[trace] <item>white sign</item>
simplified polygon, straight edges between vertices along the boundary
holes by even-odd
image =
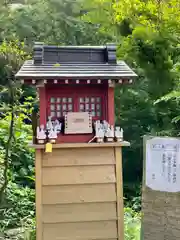
[[[146,141],[146,186],[147,186],[153,190],[168,192],[180,192],[180,140],[176,138],[160,137],[155,137]]]
[[[93,129],[92,128],[92,115],[88,112],[68,112],[65,116],[65,134],[87,134],[92,133]]]

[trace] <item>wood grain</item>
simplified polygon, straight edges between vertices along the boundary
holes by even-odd
[[[44,186],[42,189],[42,196],[43,204],[54,204],[69,203],[73,203],[94,202],[115,202],[116,200],[116,193],[115,184],[89,184],[87,185],[79,185],[59,186]]]
[[[122,149],[120,148],[115,148],[115,152],[116,166],[116,178],[117,196],[117,208],[118,226],[118,238],[119,240],[123,240],[124,238],[124,219],[123,202],[123,187],[122,170]]]
[[[61,149],[59,152],[59,149],[53,149],[53,150],[52,154],[44,154],[43,159],[43,166],[45,167],[50,166],[48,167],[65,166],[69,166],[98,165],[111,165],[115,164],[114,153],[114,149],[112,148],[106,148],[100,149],[102,148],[96,148],[92,150],[91,148],[85,149],[87,148],[82,148],[80,149],[76,148],[72,150],[68,149]]]
[[[55,144],[53,145],[53,149],[72,148],[70,149],[74,148],[100,148],[115,147],[130,146],[130,143],[125,141],[121,142],[105,143],[65,143]],[[45,145],[35,144],[30,144],[30,146],[36,149],[45,149]]]
[[[47,167],[42,169],[42,180],[43,185],[65,185],[70,184],[68,185],[81,184],[104,183],[115,183],[115,177],[114,166],[108,165],[104,166],[82,166],[62,167]]]
[[[42,170],[41,172],[42,168],[41,166],[42,162],[42,157],[41,150],[36,150],[35,168],[36,179],[35,183],[36,191],[36,224],[37,234],[36,239],[39,240],[43,240],[43,236],[42,219]]]
[[[116,204],[117,203],[113,202],[105,203],[94,203],[68,204],[48,205],[43,205],[43,222],[46,223],[76,222],[95,221],[116,220],[117,220],[116,209]]]
[[[49,239],[56,240],[62,240],[67,239],[65,240],[80,239],[88,239],[86,240],[93,239],[100,239],[117,238],[116,223],[116,221],[103,221],[101,222],[91,222],[71,223],[50,224],[44,224],[44,239],[42,240],[51,240]]]
[[[122,164],[121,147],[114,148],[114,145],[110,146],[96,148],[88,147],[80,147],[65,148],[54,148],[52,153],[48,154],[44,153],[44,150],[36,149],[36,170],[37,176],[36,183],[37,199],[36,197],[37,213],[37,240],[89,240],[117,240],[117,238],[123,240],[123,203],[122,180]]]

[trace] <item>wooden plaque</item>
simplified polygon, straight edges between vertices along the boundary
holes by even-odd
[[[92,117],[90,113],[86,112],[68,112],[65,116],[65,134],[88,134],[92,133]]]

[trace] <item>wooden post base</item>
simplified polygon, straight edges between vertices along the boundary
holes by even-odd
[[[82,239],[86,240],[95,239],[117,239],[124,240],[123,224],[124,218],[123,214],[122,157],[121,150],[122,144],[112,143],[95,143],[91,144],[61,144],[59,148],[55,143],[52,153],[45,153],[43,146],[36,145],[36,208],[37,230],[37,240],[63,240]]]

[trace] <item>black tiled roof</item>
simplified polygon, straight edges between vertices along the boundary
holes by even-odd
[[[83,46],[78,47],[76,46],[65,47],[51,46],[46,46],[40,43],[35,44],[34,51],[34,55],[33,60],[27,60],[16,75],[17,78],[26,79],[45,79],[50,79],[54,78],[58,79],[73,78],[79,79],[84,78],[108,79],[131,78],[137,75],[129,68],[125,62],[121,61],[117,62],[116,57],[116,48],[114,45],[100,46],[101,47]]]

